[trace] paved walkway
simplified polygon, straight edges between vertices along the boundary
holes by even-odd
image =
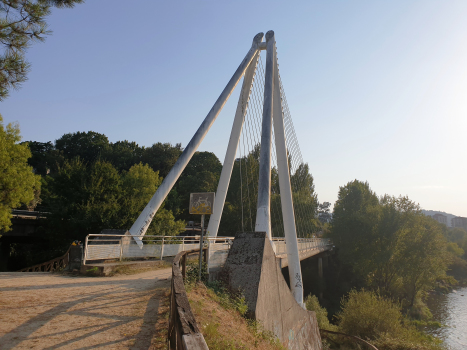
[[[167,297],[170,287],[171,268],[160,270],[155,270],[133,275],[123,275],[111,277],[75,277],[50,273],[0,273],[0,350],[21,349],[153,349],[164,348],[164,340],[158,327],[166,327]]]

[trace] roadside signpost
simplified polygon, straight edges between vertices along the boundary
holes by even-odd
[[[199,281],[201,281],[202,261],[203,244],[204,230],[204,215],[212,215],[212,209],[214,206],[215,192],[206,192],[204,193],[191,193],[190,198],[189,213],[201,215],[201,234],[200,241],[199,264]]]

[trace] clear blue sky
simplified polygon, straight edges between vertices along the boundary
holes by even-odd
[[[368,181],[376,194],[407,195],[425,209],[440,210],[467,217],[467,1],[228,1],[151,1],[89,0],[71,10],[55,10],[48,20],[52,34],[44,43],[35,43],[28,53],[32,68],[28,81],[0,105],[5,122],[19,122],[24,140],[52,141],[69,132],[93,130],[107,135],[112,142],[126,139],[147,146],[158,141],[187,144],[250,46],[254,34],[271,29],[275,31],[282,78],[304,159],[310,166],[320,201],[336,201],[339,187],[354,179]],[[199,149],[213,152],[223,161],[235,105],[234,95]]]

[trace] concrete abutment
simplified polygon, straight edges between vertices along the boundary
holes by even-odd
[[[264,232],[254,232],[252,233],[238,233],[230,250],[224,268],[223,276],[232,290],[240,290],[245,297],[248,307],[249,317],[259,321],[265,329],[274,333],[287,348],[293,350],[303,349],[322,350],[322,345],[315,313],[304,309],[295,300],[282,274],[280,267],[270,243]]]

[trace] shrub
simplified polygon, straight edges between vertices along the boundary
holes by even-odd
[[[233,293],[226,288],[220,281],[215,281],[206,284],[209,289],[213,292],[213,296],[215,300],[219,302],[222,307],[226,309],[233,309],[239,312],[243,317],[248,310],[248,305],[247,307],[246,301],[244,297],[241,293]]]
[[[306,309],[310,311],[314,311],[316,314],[318,325],[320,329],[335,331],[337,330],[337,326],[334,325],[329,322],[327,310],[321,306],[316,296],[310,294],[305,300]]]
[[[389,299],[383,297],[373,292],[363,290],[359,292],[353,290],[349,293],[348,300],[342,299],[342,310],[337,316],[339,323],[339,331],[351,335],[357,336],[363,339],[370,340],[379,350],[429,350],[442,349],[440,346],[441,341],[431,336],[425,334],[417,330],[413,323],[407,319],[402,315],[400,306]]]
[[[381,335],[377,340],[373,341],[373,344],[380,350],[440,350],[445,348],[440,346],[440,341],[435,340],[431,337],[423,335],[419,332],[414,329],[407,329],[402,332],[397,338],[393,336],[386,334]]]
[[[360,337],[360,338],[373,340],[378,338],[382,334],[396,335],[401,332],[403,316],[399,306],[395,304],[389,299],[387,299],[373,292],[363,290],[359,292],[352,290],[349,294],[348,299],[341,300],[342,310],[337,316],[341,332]]]
[[[197,282],[199,277],[199,260],[190,260],[192,261],[187,261],[186,266],[186,271],[185,284],[189,285],[193,284]],[[207,272],[207,264],[204,262],[202,262],[201,279],[202,282],[207,282],[208,275]]]

